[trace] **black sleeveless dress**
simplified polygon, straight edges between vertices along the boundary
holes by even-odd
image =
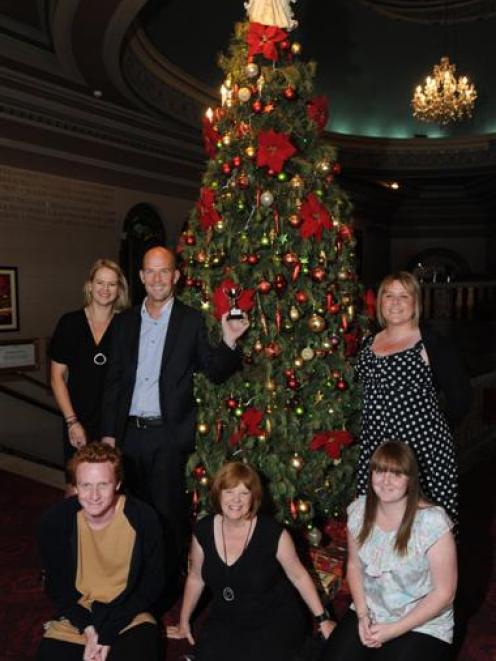
[[[200,520],[197,524],[194,533],[204,552],[202,578],[213,594],[206,621],[199,634],[195,661],[293,661],[303,642],[307,629],[304,607],[298,594],[287,578],[276,558],[278,544],[283,527],[269,517],[259,514],[251,539],[242,555],[233,565],[226,567],[215,546],[213,525],[214,517],[210,515]],[[234,600],[227,602],[223,597],[223,590],[227,585],[234,591]]]
[[[371,349],[373,336],[366,339],[357,362],[357,372],[363,387],[363,405],[357,490],[359,494],[366,494],[370,456],[384,440],[398,440],[406,442],[413,449],[418,462],[421,486],[426,496],[435,503],[442,506],[456,524],[458,517],[457,486],[457,470],[453,438],[445,416],[439,404],[438,396],[433,384],[432,370],[422,357],[423,340],[407,350],[386,356],[377,356]]]

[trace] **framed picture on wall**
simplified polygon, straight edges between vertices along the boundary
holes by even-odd
[[[19,330],[19,315],[17,267],[12,267],[0,266],[0,331],[15,331]]]

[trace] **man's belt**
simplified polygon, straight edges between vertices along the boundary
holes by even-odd
[[[160,427],[164,425],[164,419],[160,416],[148,417],[132,416],[128,416],[128,424],[133,426],[139,429],[146,429],[152,427]]]

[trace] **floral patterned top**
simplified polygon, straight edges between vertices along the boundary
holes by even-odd
[[[437,505],[417,510],[412,529],[406,555],[401,556],[394,549],[396,531],[384,531],[375,525],[369,537],[359,549],[365,595],[368,608],[374,622],[383,623],[395,622],[403,617],[417,605],[432,589],[432,579],[427,554],[431,546],[445,533],[452,528],[453,524],[443,509]],[[453,635],[453,609],[450,605],[437,616],[414,630],[451,643]],[[357,538],[362,526],[365,506],[365,496],[361,496],[348,506],[348,528],[353,536]]]

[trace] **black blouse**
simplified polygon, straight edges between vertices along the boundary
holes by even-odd
[[[98,440],[101,435],[101,416],[102,400],[105,377],[109,359],[112,328],[112,321],[99,343],[95,343],[84,309],[63,314],[59,321],[49,344],[48,351],[49,357],[55,362],[67,365],[68,369],[68,378],[67,385],[70,397],[76,414],[91,440]]]

